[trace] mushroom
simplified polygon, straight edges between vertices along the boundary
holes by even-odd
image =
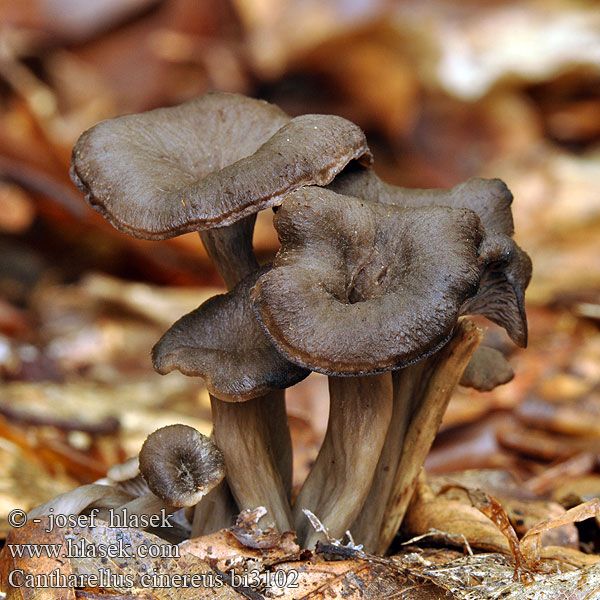
[[[452,340],[442,349],[432,356],[392,373],[394,392],[394,400],[391,422],[369,494],[359,515],[351,527],[352,535],[363,544],[366,551],[384,553],[387,549],[402,520],[419,469],[426,457],[450,398],[457,385],[469,386],[481,391],[488,391],[511,380],[514,375],[511,365],[500,352],[488,346],[478,345],[483,337],[480,329],[471,330],[463,323],[462,328],[455,331]]]
[[[267,272],[268,267],[253,272],[227,294],[215,296],[179,320],[166,332],[153,349],[154,368],[161,374],[177,369],[186,374],[203,377],[212,397],[225,401],[221,410],[215,411],[215,438],[218,446],[223,450],[232,492],[239,506],[244,509],[264,505],[267,510],[266,521],[271,520],[280,531],[290,530],[291,524],[288,494],[291,486],[291,471],[283,473],[273,467],[281,460],[276,451],[282,446],[276,438],[278,432],[269,427],[269,421],[249,419],[252,414],[259,413],[258,402],[273,412],[283,406],[283,390],[306,377],[310,372],[291,363],[279,354],[265,336],[255,317],[250,300],[250,292],[259,276]],[[260,440],[270,440],[269,444],[261,444]],[[232,422],[237,423],[237,427],[228,427]],[[290,457],[283,457],[286,464]]]
[[[471,387],[479,391],[490,391],[496,387],[512,380],[514,376],[514,372],[510,364],[501,352],[489,346],[481,345],[474,354],[462,375],[460,381],[460,385],[467,387]]]
[[[278,205],[289,191],[304,185],[326,185],[354,158],[370,165],[371,157],[363,132],[353,123],[334,115],[303,115],[292,119],[278,108],[264,101],[251,99],[237,94],[211,93],[180,105],[103,121],[82,134],[74,148],[71,173],[75,182],[86,195],[88,202],[118,229],[136,237],[155,240],[167,239],[188,232],[228,226],[262,209]]]
[[[161,428],[149,435],[142,447],[139,457],[140,472],[146,481],[150,490],[163,501],[170,506],[178,508],[192,506],[196,504],[225,477],[225,468],[222,455],[215,443],[192,427],[180,423]]]
[[[361,542],[367,552],[385,553],[401,523],[419,473],[432,444],[451,396],[458,383],[462,373],[476,351],[484,333],[467,320],[461,319],[450,340],[440,351],[413,364],[393,372],[394,401],[391,421],[369,494],[358,517],[351,527],[352,535]]]
[[[74,148],[71,173],[74,181],[86,195],[87,201],[117,228],[136,237],[158,240],[198,230],[208,253],[229,290],[258,267],[252,248],[252,234],[256,211],[280,204],[287,193],[303,185],[327,185],[353,158],[370,165],[372,158],[361,130],[349,121],[333,115],[306,115],[292,119],[275,106],[234,94],[215,93],[206,95],[176,107],[156,110],[102,122],[83,134]],[[269,429],[278,431],[279,456],[285,458],[284,479],[291,470],[291,443],[283,404],[274,411],[272,403],[253,403],[256,412],[249,414],[249,408],[230,407],[213,396],[211,400],[215,422],[222,424],[233,410],[245,410],[246,429],[255,433],[262,430],[261,421],[269,420]],[[260,442],[268,446],[273,436]],[[237,424],[232,421],[227,426],[229,431]],[[225,459],[230,464],[234,456]]]
[[[143,446],[139,456],[109,470],[106,479],[99,481],[109,488],[127,492],[135,497],[112,508],[110,515],[106,515],[106,510],[100,512],[99,517],[115,522],[129,523],[133,516],[167,515],[176,512],[179,508],[193,506],[212,491],[224,477],[224,466],[221,454],[214,442],[191,427],[184,425],[175,425],[162,428],[149,435]],[[168,525],[155,527],[151,520],[147,527],[158,535],[176,544],[189,536],[189,528],[175,520]]]
[[[515,233],[511,209],[513,196],[504,182],[498,179],[471,178],[449,189],[428,189],[406,188],[385,183],[372,169],[350,165],[327,187],[338,193],[385,204],[419,207],[430,206],[448,206],[458,208],[469,208],[478,214],[484,228],[511,236]]]
[[[513,197],[502,180],[473,178],[448,190],[422,190],[397,187],[385,183],[370,169],[350,166],[331,183],[329,189],[385,205],[425,207],[430,206],[444,206],[468,208],[477,213],[483,225],[483,238],[478,250],[480,277],[478,292],[466,300],[460,310],[461,315],[480,312],[505,328],[516,343],[526,346],[527,330],[523,300],[524,292],[531,275],[531,263],[528,256],[511,240],[514,230],[510,207]],[[442,378],[444,370],[439,363],[432,372],[432,359],[394,372],[394,407],[392,420],[370,494],[360,515],[352,529],[353,535],[362,541],[368,550],[385,551],[391,540],[389,527],[383,525],[389,523],[399,524],[406,506],[401,504],[395,507],[397,513],[394,518],[390,514],[389,502],[393,502],[404,484],[409,489],[412,475],[409,465],[405,459],[413,450],[404,437],[418,417],[415,411],[418,407],[428,405],[432,393],[420,383],[422,379],[430,380],[434,372]],[[512,378],[512,370],[504,357],[492,356],[485,347],[476,350],[466,370],[463,383],[472,385],[479,389],[490,389]],[[437,399],[437,405],[443,405],[458,382],[452,372],[445,377],[448,394]]]
[[[309,532],[301,510],[308,509],[318,517],[333,537],[341,537],[354,522],[367,496],[389,426],[392,412],[392,386],[390,370],[402,368],[438,351],[449,340],[464,302],[476,293],[479,279],[478,250],[483,234],[479,218],[472,210],[441,207],[401,208],[363,201],[323,189],[305,188],[289,195],[273,219],[282,244],[271,269],[259,278],[253,292],[258,320],[275,346],[290,362],[330,375],[330,417],[325,439],[315,464],[301,490],[293,509],[294,522],[300,537],[310,547],[319,535]]]

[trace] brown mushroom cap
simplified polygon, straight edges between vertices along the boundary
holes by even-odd
[[[309,372],[287,361],[273,346],[264,334],[255,317],[250,299],[250,292],[259,276],[269,269],[263,268],[248,276],[229,293],[212,297],[198,308],[180,319],[165,333],[153,349],[154,369],[163,375],[175,369],[187,375],[204,377],[209,392],[219,399],[227,401],[243,401],[261,396],[273,390],[286,388],[305,378]]]
[[[176,507],[194,506],[225,477],[225,467],[221,453],[214,442],[190,426],[178,424],[164,427],[149,435],[142,447],[139,458],[140,470],[151,491],[169,505]]]
[[[480,220],[471,210],[441,207],[401,208],[362,201],[312,186],[289,195],[273,220],[282,244],[271,270],[260,277],[253,292],[258,318],[272,341],[289,360],[310,369],[333,375],[368,374],[402,367],[435,351],[449,339],[464,301],[476,292],[479,278],[477,256],[482,234]]]
[[[481,313],[492,321],[505,328],[512,340],[520,346],[527,346],[527,324],[524,306],[524,294],[531,277],[531,261],[528,256],[512,239],[514,228],[511,210],[512,194],[505,184],[499,179],[472,178],[448,190],[439,189],[425,190],[402,188],[385,183],[370,169],[359,167],[348,168],[333,181],[329,188],[340,193],[387,205],[402,206],[448,206],[458,208],[469,208],[478,214],[485,229],[485,239],[481,246],[479,260],[481,271],[480,292],[473,298],[468,300],[460,314]]]
[[[477,348],[461,377],[460,385],[473,388],[479,391],[489,391],[500,385],[504,384],[512,380],[514,376],[514,372],[510,364],[501,352],[489,346],[482,345]]]
[[[170,238],[187,232],[225,226],[260,210],[280,203],[286,193],[302,185],[326,185],[353,158],[370,164],[371,156],[363,133],[356,125],[340,117],[329,115],[306,115],[292,119],[275,106],[236,94],[212,93],[172,108],[165,108],[103,121],[82,134],[73,151],[71,176],[93,207],[104,215],[116,228],[136,237],[155,240]]]

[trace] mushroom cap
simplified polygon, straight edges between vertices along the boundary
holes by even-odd
[[[268,271],[266,266],[247,277],[228,293],[215,296],[177,321],[162,337],[152,350],[154,369],[163,375],[175,369],[187,375],[203,377],[211,394],[224,401],[244,401],[261,396],[273,390],[287,388],[305,378],[309,372],[287,361],[267,339],[256,319],[250,299],[250,292],[259,276]]]
[[[151,491],[169,505],[176,507],[183,507],[195,505],[225,477],[225,467],[222,455],[215,443],[192,427],[180,423],[161,428],[149,435],[142,447],[139,457],[140,470]]]
[[[514,376],[514,372],[511,365],[501,352],[489,346],[481,345],[476,349],[460,379],[460,385],[477,389],[479,391],[489,391],[500,385],[504,384],[512,380]]]
[[[374,202],[397,206],[448,206],[456,208],[469,208],[478,214],[485,229],[485,240],[481,247],[479,264],[481,271],[480,292],[473,298],[468,300],[460,314],[480,313],[504,328],[515,343],[523,347],[527,345],[527,324],[524,306],[524,294],[531,277],[531,259],[512,239],[514,229],[511,208],[513,197],[506,185],[499,179],[472,178],[448,190],[438,189],[425,190],[402,188],[385,183],[372,170],[361,167],[353,168],[349,167],[331,183],[328,189]]]
[[[284,201],[274,220],[282,245],[271,270],[260,277],[253,292],[257,316],[271,340],[290,361],[310,369],[332,375],[361,375],[403,367],[435,351],[449,339],[464,301],[476,293],[479,279],[478,248],[482,235],[480,220],[472,210],[442,207],[402,208],[367,202],[314,187],[296,191]]]
[[[71,176],[90,204],[118,229],[136,237],[154,240],[170,238],[187,232],[225,226],[262,209],[279,204],[287,192],[303,185],[326,185],[353,158],[369,164],[372,159],[363,133],[358,126],[340,117],[331,115],[305,115],[292,119],[278,108],[266,102],[234,94],[212,93],[175,107],[159,109],[104,121],[83,133],[73,150]]]
[[[504,235],[491,233],[486,235],[481,245],[479,261],[482,269],[478,294],[466,301],[461,310],[461,314],[472,314],[479,313],[505,329],[512,340],[521,347],[527,347],[528,331],[524,300],[525,290],[531,278],[532,272],[532,265],[530,257],[510,238]]]
[[[372,169],[359,166],[349,166],[327,187],[342,194],[384,204],[419,207],[436,205],[470,209],[477,213],[485,229],[512,236],[514,229],[511,206],[514,197],[504,182],[498,179],[471,178],[449,189],[421,189],[405,188],[389,184],[380,179]]]

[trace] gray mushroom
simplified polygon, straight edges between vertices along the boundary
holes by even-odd
[[[478,250],[480,277],[478,292],[466,300],[460,310],[461,314],[480,313],[504,327],[515,342],[523,346],[527,343],[527,327],[524,306],[524,292],[531,276],[531,260],[511,239],[514,232],[513,221],[510,207],[514,197],[501,180],[473,178],[448,190],[424,190],[403,188],[386,184],[370,169],[349,166],[328,188],[359,198],[387,205],[424,207],[431,206],[444,206],[469,208],[479,216],[483,226],[483,238]],[[392,519],[390,511],[397,509],[393,495],[410,482],[410,466],[405,458],[413,452],[410,447],[403,451],[405,435],[411,431],[411,423],[418,418],[419,407],[428,405],[436,392],[421,384],[421,380],[442,377],[448,390],[447,398],[457,382],[451,373],[444,375],[445,366],[426,360],[393,373],[394,391],[394,406],[392,420],[370,494],[359,517],[352,527],[353,534],[371,550],[385,551],[391,539],[388,524],[392,522],[400,523],[402,509]],[[512,369],[503,357],[490,354],[489,349],[483,347],[476,350],[460,382],[481,389],[490,389],[512,378]],[[390,473],[396,473],[394,484]]]
[[[284,482],[280,473],[272,468],[282,458],[277,454],[281,446],[275,437],[281,433],[270,429],[268,420],[259,421],[248,419],[248,415],[258,411],[257,402],[267,406],[266,410],[275,411],[284,406],[282,394],[284,389],[306,377],[310,372],[283,358],[266,337],[256,319],[250,301],[250,292],[256,281],[269,268],[263,268],[248,276],[229,293],[213,297],[174,324],[163,336],[153,349],[154,368],[161,374],[177,369],[186,374],[203,377],[211,396],[229,403],[233,411],[215,411],[215,435],[217,444],[224,451],[233,494],[240,508],[255,507],[262,504],[267,510],[267,519],[272,520],[281,531],[289,530],[291,526],[288,492],[291,485],[291,471]],[[227,427],[233,419],[239,420],[239,427]],[[266,445],[257,442],[265,439],[272,440]],[[231,406],[231,402],[240,402],[243,406]]]
[[[461,377],[460,385],[467,387],[471,387],[479,391],[489,391],[500,385],[504,384],[512,380],[514,376],[514,372],[511,365],[501,352],[489,346],[481,345],[476,351]]]
[[[292,119],[278,108],[265,102],[234,94],[211,93],[175,107],[158,109],[101,122],[82,134],[73,150],[72,176],[90,204],[118,229],[136,237],[155,240],[167,239],[184,233],[229,225],[262,209],[280,204],[287,192],[304,185],[326,185],[354,158],[370,164],[371,158],[363,133],[356,125],[336,115],[305,115]]]
[[[229,290],[258,267],[252,248],[252,234],[257,211],[280,203],[287,193],[303,185],[327,185],[353,158],[370,165],[371,157],[363,133],[357,126],[339,117],[324,115],[306,115],[292,119],[279,109],[265,102],[233,94],[216,93],[206,95],[176,107],[125,116],[101,123],[84,133],[74,148],[71,173],[74,181],[86,195],[87,201],[117,228],[133,236],[158,240],[198,230],[209,255]],[[278,433],[259,442],[266,446],[276,441],[281,446],[276,453],[283,480],[291,480],[291,443],[282,398],[279,394],[279,407],[273,411],[273,401],[253,404],[255,409],[232,407],[215,397],[211,398],[216,429],[228,421],[227,430],[240,426],[239,420],[231,417],[231,412],[244,410],[244,430],[253,434],[264,430],[260,423],[267,421],[269,430]],[[216,432],[217,437],[223,438],[228,434]],[[236,457],[225,457],[230,464]]]
[[[391,375],[385,371],[402,368],[436,352],[449,340],[465,301],[477,292],[479,278],[478,251],[483,235],[480,220],[472,210],[442,207],[402,208],[363,201],[318,188],[303,188],[287,197],[274,220],[282,245],[271,270],[260,277],[253,291],[257,315],[268,336],[287,359],[306,368],[330,375],[330,419],[323,447],[294,505],[293,514],[300,539],[310,546],[319,536],[309,533],[301,510],[308,509],[315,513],[334,537],[341,537],[357,517],[367,495],[391,420],[393,397]]]
[[[222,454],[214,442],[190,426],[178,424],[164,427],[150,434],[145,441],[140,452],[139,459],[140,472],[146,481],[150,490],[168,505],[178,508],[192,506],[196,504],[224,478],[225,470]]]

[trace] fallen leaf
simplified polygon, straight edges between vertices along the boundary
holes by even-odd
[[[8,594],[8,598],[21,598],[25,600],[75,600],[74,586],[65,586],[60,581],[73,575],[73,569],[71,563],[66,557],[63,532],[59,529],[51,530],[48,519],[42,518],[38,522],[30,521],[20,528],[13,529],[6,540],[6,544],[0,555],[0,587]],[[34,577],[39,574],[48,576],[40,583],[36,582]],[[37,550],[40,552],[40,556],[35,557],[28,554]],[[18,551],[23,551],[24,556],[19,556]]]
[[[546,520],[529,529],[520,541],[519,545],[522,552],[531,560],[537,560],[541,553],[541,535],[545,532],[564,525],[582,521],[586,519],[600,516],[600,501],[597,497],[584,503],[570,509],[559,515]]]

